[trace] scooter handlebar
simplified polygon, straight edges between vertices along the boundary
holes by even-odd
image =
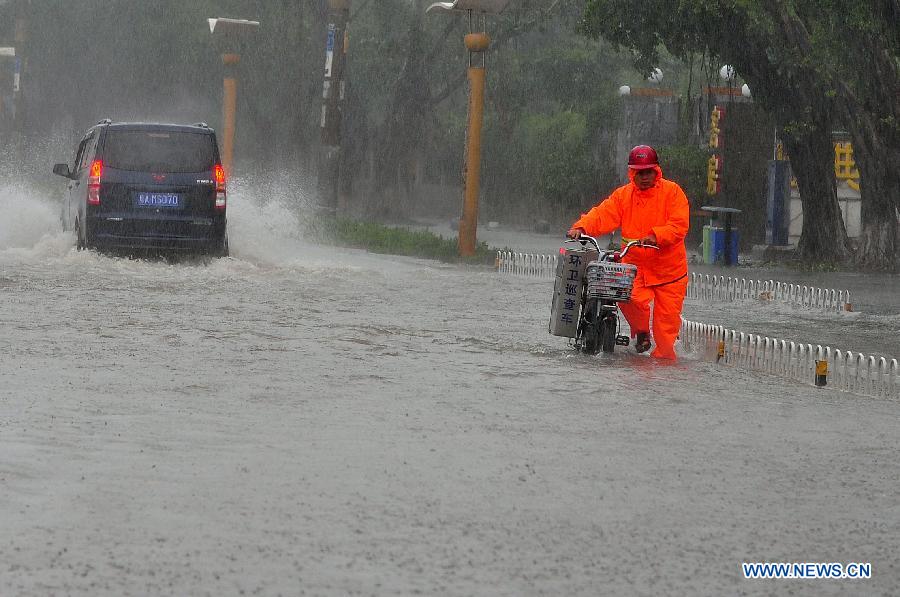
[[[658,245],[653,244],[643,243],[639,240],[635,240],[627,243],[618,256],[619,259],[623,258],[631,248],[635,247],[659,250]],[[598,252],[602,253],[603,251],[600,247],[599,243],[596,238],[585,234],[581,234],[577,237],[567,237],[567,240],[580,242],[583,245],[590,243],[596,248]]]
[[[588,243],[592,243],[599,253],[601,250],[598,242],[595,238],[585,234],[581,234],[576,237],[567,237],[567,240],[580,242],[583,245],[587,245]]]
[[[645,248],[651,248],[659,251],[659,246],[654,244],[644,243],[639,240],[635,240],[627,243],[621,252],[619,256],[620,259],[625,257],[625,256],[632,247]]]

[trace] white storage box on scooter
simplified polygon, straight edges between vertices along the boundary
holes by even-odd
[[[587,265],[598,258],[598,251],[592,246],[588,246],[578,241],[571,240],[564,243],[559,252],[549,327],[549,331],[552,335],[564,337],[575,338],[577,331],[584,286],[585,272]]]

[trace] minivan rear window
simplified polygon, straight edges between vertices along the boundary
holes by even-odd
[[[109,130],[104,143],[103,154],[104,165],[112,168],[133,171],[168,172],[174,173],[201,172],[211,171],[216,161],[216,149],[213,135],[208,134],[173,131],[159,131]]]

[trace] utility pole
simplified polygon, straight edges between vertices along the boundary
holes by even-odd
[[[3,45],[0,49],[0,148],[10,144],[14,126],[13,121],[15,113],[13,90],[12,62],[16,57],[15,47]]]
[[[13,84],[14,127],[17,151],[21,156],[24,144],[23,139],[24,135],[25,107],[23,100],[22,83],[22,73],[25,67],[25,48],[28,36],[27,29],[27,11],[26,7],[31,1],[21,0],[16,5],[15,31],[14,39],[17,50],[14,61]]]
[[[0,40],[12,44],[0,46],[0,132],[3,146],[11,150],[11,155],[20,162],[24,152],[24,118],[25,107],[22,98],[22,75],[25,64],[25,46],[27,39],[27,7],[31,0],[0,0],[0,21],[6,25],[0,32]]]
[[[320,124],[321,130],[321,150],[318,167],[318,181],[319,201],[321,208],[330,213],[336,214],[338,210],[341,160],[342,160],[342,126],[344,103],[346,95],[346,83],[345,74],[349,42],[348,27],[350,16],[351,0],[328,0],[328,11],[322,111]]]

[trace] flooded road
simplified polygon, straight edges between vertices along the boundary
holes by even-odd
[[[285,207],[234,199],[229,211],[232,257],[207,264],[128,260],[74,251],[72,239],[57,232],[54,207],[6,189],[0,192],[0,207],[27,212],[27,225],[3,223],[0,231],[0,474],[0,594],[385,595],[809,594],[890,594],[899,583],[900,514],[895,501],[900,472],[900,403],[864,398],[707,363],[692,354],[669,366],[627,352],[583,357],[546,332],[550,296],[547,281],[512,280],[488,271],[319,246],[304,242]],[[872,580],[752,581],[742,578],[741,562],[872,562]]]
[[[832,313],[766,301],[745,301],[727,305],[719,301],[709,302],[687,299],[685,311],[686,318],[705,323],[724,326],[730,329],[802,343],[827,345],[837,349],[881,357],[900,359],[900,274],[886,275],[855,272],[801,271],[795,268],[767,266],[719,267],[697,263],[699,256],[692,254],[690,272],[709,276],[761,281],[773,280],[797,285],[851,292],[852,312]],[[555,255],[560,246],[564,231],[553,234],[540,234],[503,227],[495,229],[483,226],[479,231],[479,238],[493,247],[508,248],[514,252],[542,255]],[[448,238],[454,233],[444,222],[418,226]],[[600,246],[606,246],[612,238],[602,237]]]
[[[852,312],[830,312],[774,302],[746,301],[735,303],[724,309],[721,303],[704,304],[700,301],[688,300],[686,312],[690,318],[707,323],[722,325],[741,331],[770,336],[797,342],[826,345],[844,351],[850,350],[879,357],[900,359],[900,275],[881,275],[847,272],[804,272],[782,268],[727,268],[692,265],[691,270],[698,273],[763,281],[772,280],[839,291],[849,290],[851,294]]]

